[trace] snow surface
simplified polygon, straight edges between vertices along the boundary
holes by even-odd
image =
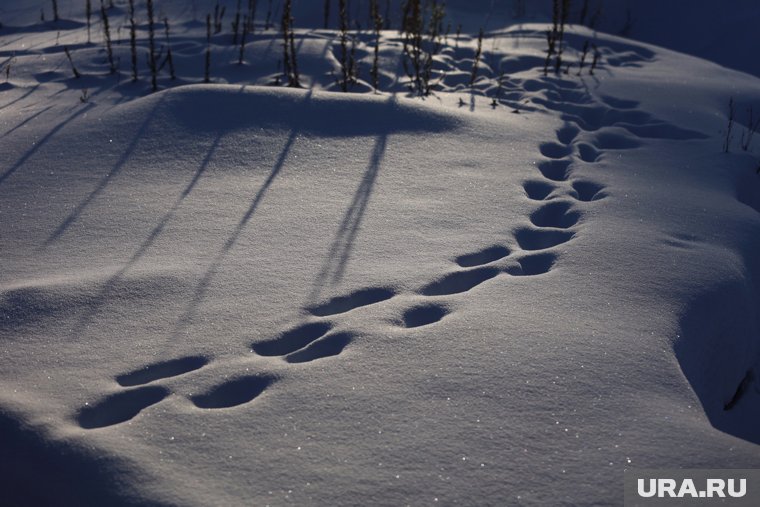
[[[339,93],[337,32],[321,29],[321,2],[296,4],[298,58],[305,89],[268,86],[277,78],[281,47],[277,32],[258,25],[240,66],[227,29],[212,38],[212,84],[202,84],[207,2],[156,1],[172,23],[171,45],[180,78],[173,83],[163,71],[158,92],[151,94],[144,63],[138,83],[130,82],[125,1],[111,10],[119,74],[109,75],[98,22],[87,45],[82,2],[60,1],[60,22],[38,22],[40,3],[19,1],[0,9],[0,58],[13,66],[0,91],[0,484],[9,505],[620,505],[624,470],[639,468],[753,468],[760,458],[760,257],[760,181],[757,175],[760,140],[743,152],[747,106],[760,110],[759,78],[693,56],[575,25],[567,30],[569,74],[543,76],[546,19],[507,24],[487,2],[449,2],[469,25],[460,38],[450,34],[434,67],[441,81],[434,97],[410,97],[399,62],[400,36],[395,29],[382,33],[381,93],[373,93],[368,80],[374,36],[363,30],[358,40],[360,81],[351,94]],[[595,74],[576,75],[580,47],[595,40],[602,58]],[[489,20],[478,81],[468,87],[478,34],[473,22]],[[737,106],[730,154],[722,153],[730,96]],[[144,5],[138,1],[142,58],[146,47]],[[64,44],[83,76],[72,78]],[[610,7],[624,13],[625,1]]]

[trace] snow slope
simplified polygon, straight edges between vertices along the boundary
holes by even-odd
[[[281,49],[275,31],[261,31],[251,39],[242,67],[226,32],[213,39],[212,84],[200,84],[206,33],[185,3],[166,3],[180,82],[160,77],[161,92],[151,94],[145,79],[129,83],[128,45],[116,45],[122,71],[109,76],[98,34],[88,46],[80,10],[64,6],[69,29],[22,24],[39,6],[19,5],[15,25],[0,30],[2,57],[15,58],[10,79],[0,93],[0,261],[0,482],[11,505],[407,505],[614,505],[622,503],[622,471],[632,468],[752,468],[760,457],[760,342],[758,338],[760,191],[757,139],[746,153],[739,148],[746,106],[760,104],[758,78],[658,47],[574,26],[568,34],[570,74],[542,76],[545,24],[522,24],[489,32],[476,86],[468,86],[477,41],[473,32],[449,39],[435,65],[441,85],[433,98],[410,98],[400,74],[398,32],[384,32],[381,93],[335,93],[338,56],[334,31],[298,29],[304,90],[271,86]],[[575,73],[583,41],[595,40],[603,58],[594,75]],[[364,33],[358,45],[361,80],[354,91],[367,91],[372,37]],[[730,95],[738,104],[731,153],[721,153]],[[84,77],[72,78],[62,45],[67,44]]]

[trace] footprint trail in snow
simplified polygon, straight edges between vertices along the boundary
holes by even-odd
[[[524,194],[538,205],[514,231],[512,241],[496,242],[476,251],[464,252],[453,259],[453,269],[423,284],[409,295],[387,287],[367,287],[304,307],[305,320],[267,339],[253,343],[241,356],[268,357],[298,367],[340,356],[359,335],[343,328],[341,321],[344,316],[375,305],[383,305],[401,296],[410,296],[412,301],[400,314],[395,325],[408,330],[436,325],[452,313],[447,298],[464,296],[485,284],[514,277],[539,277],[550,272],[558,262],[557,248],[573,240],[582,230],[584,209],[607,196],[604,185],[581,176],[583,167],[603,161],[610,151],[638,148],[645,137],[663,137],[674,139],[690,139],[702,136],[658,120],[637,109],[638,103],[610,97],[593,98],[582,84],[568,79],[551,77],[524,81],[524,91],[543,92],[532,98],[532,103],[558,114],[565,124],[555,132],[555,138],[538,145],[537,175],[522,182]],[[135,418],[143,411],[179,393],[161,384],[172,378],[172,384],[191,382],[193,374],[217,362],[203,356],[189,356],[149,364],[140,369],[114,376],[119,388],[77,411],[74,417],[81,428],[90,429],[111,427]],[[201,392],[186,396],[195,408],[203,411],[229,409],[251,403],[277,385],[278,373],[263,371],[252,374],[245,370]],[[607,58],[611,65],[639,65],[630,54]],[[239,368],[239,360],[229,367]]]

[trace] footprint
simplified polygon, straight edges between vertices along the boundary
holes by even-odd
[[[303,349],[294,352],[288,355],[284,359],[289,363],[301,363],[308,362],[340,354],[347,345],[353,340],[354,336],[352,333],[345,332],[329,335],[313,342]]]
[[[170,394],[169,390],[160,386],[146,386],[135,389],[123,391],[108,396],[94,405],[88,405],[81,409],[76,418],[80,426],[85,429],[95,429],[115,425],[132,419],[144,409],[161,401]]]
[[[302,325],[285,332],[276,338],[266,341],[252,344],[251,348],[257,354],[264,356],[283,356],[296,351],[304,347],[325,335],[332,328],[332,324],[325,322],[315,322]]]
[[[555,159],[559,159],[567,156],[572,153],[572,147],[553,142],[549,142],[547,143],[542,143],[539,147],[541,154],[549,158]]]
[[[515,237],[521,249],[528,251],[537,250],[541,250],[553,247],[564,243],[572,239],[574,233],[570,231],[547,229],[537,229],[523,228],[515,232]]]
[[[603,191],[604,187],[598,183],[587,181],[575,181],[572,185],[573,190],[570,194],[580,201],[588,202],[601,199],[607,196]]]
[[[575,126],[570,124],[566,124],[555,133],[559,142],[565,145],[569,144],[575,139],[579,132],[579,129]]]
[[[263,342],[252,344],[252,350],[256,353],[263,356],[282,356],[285,361],[292,363],[302,363],[339,354],[348,343],[352,340],[353,336],[349,333],[341,333],[325,336],[332,328],[332,324],[325,322],[315,322],[302,325],[285,332],[276,338]]]
[[[189,399],[199,408],[210,409],[217,409],[234,407],[251,401],[260,395],[271,385],[276,381],[276,377],[265,375],[249,375],[224,382],[220,385],[213,388],[208,393],[193,396]]]
[[[444,318],[449,312],[447,308],[441,305],[435,304],[425,304],[406,310],[403,315],[403,327],[410,328],[419,327],[435,323]]]
[[[572,204],[565,201],[556,201],[545,205],[532,213],[530,218],[532,223],[538,227],[545,227],[565,229],[574,226],[578,221],[580,217],[580,212],[572,209]]]
[[[544,181],[531,180],[524,182],[523,187],[526,195],[529,199],[541,201],[546,199],[556,188],[552,185]]]
[[[492,267],[483,267],[465,271],[458,271],[447,275],[429,284],[421,289],[420,293],[427,296],[434,296],[455,294],[465,292],[498,275],[500,270]]]
[[[518,259],[519,266],[513,266],[506,269],[506,273],[513,276],[533,276],[543,274],[550,271],[556,261],[556,255],[551,252],[546,252],[542,253],[530,255]]]
[[[209,363],[207,358],[200,356],[190,356],[152,364],[131,372],[117,376],[116,380],[120,385],[125,387],[134,386],[145,384],[161,379],[181,375],[199,369]]]
[[[589,144],[585,143],[580,143],[577,145],[578,149],[578,154],[581,160],[588,163],[592,163],[598,160],[601,154],[598,150]]]
[[[473,253],[462,255],[456,258],[455,261],[460,267],[474,267],[490,263],[508,256],[511,253],[509,249],[500,245],[495,245]]]
[[[559,159],[555,160],[549,160],[541,161],[537,166],[539,170],[545,178],[554,181],[564,181],[567,179],[569,171],[569,167],[572,162],[571,160],[563,159]]]
[[[336,297],[323,304],[306,308],[309,312],[316,316],[327,316],[345,313],[357,308],[370,305],[387,300],[396,295],[393,290],[386,288],[365,288],[345,296]]]

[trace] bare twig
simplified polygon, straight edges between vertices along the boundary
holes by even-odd
[[[723,152],[728,153],[730,149],[730,145],[732,138],[732,132],[734,120],[734,115],[735,111],[733,97],[730,97],[729,104],[729,110],[728,123],[726,131],[726,135],[723,146]]]

